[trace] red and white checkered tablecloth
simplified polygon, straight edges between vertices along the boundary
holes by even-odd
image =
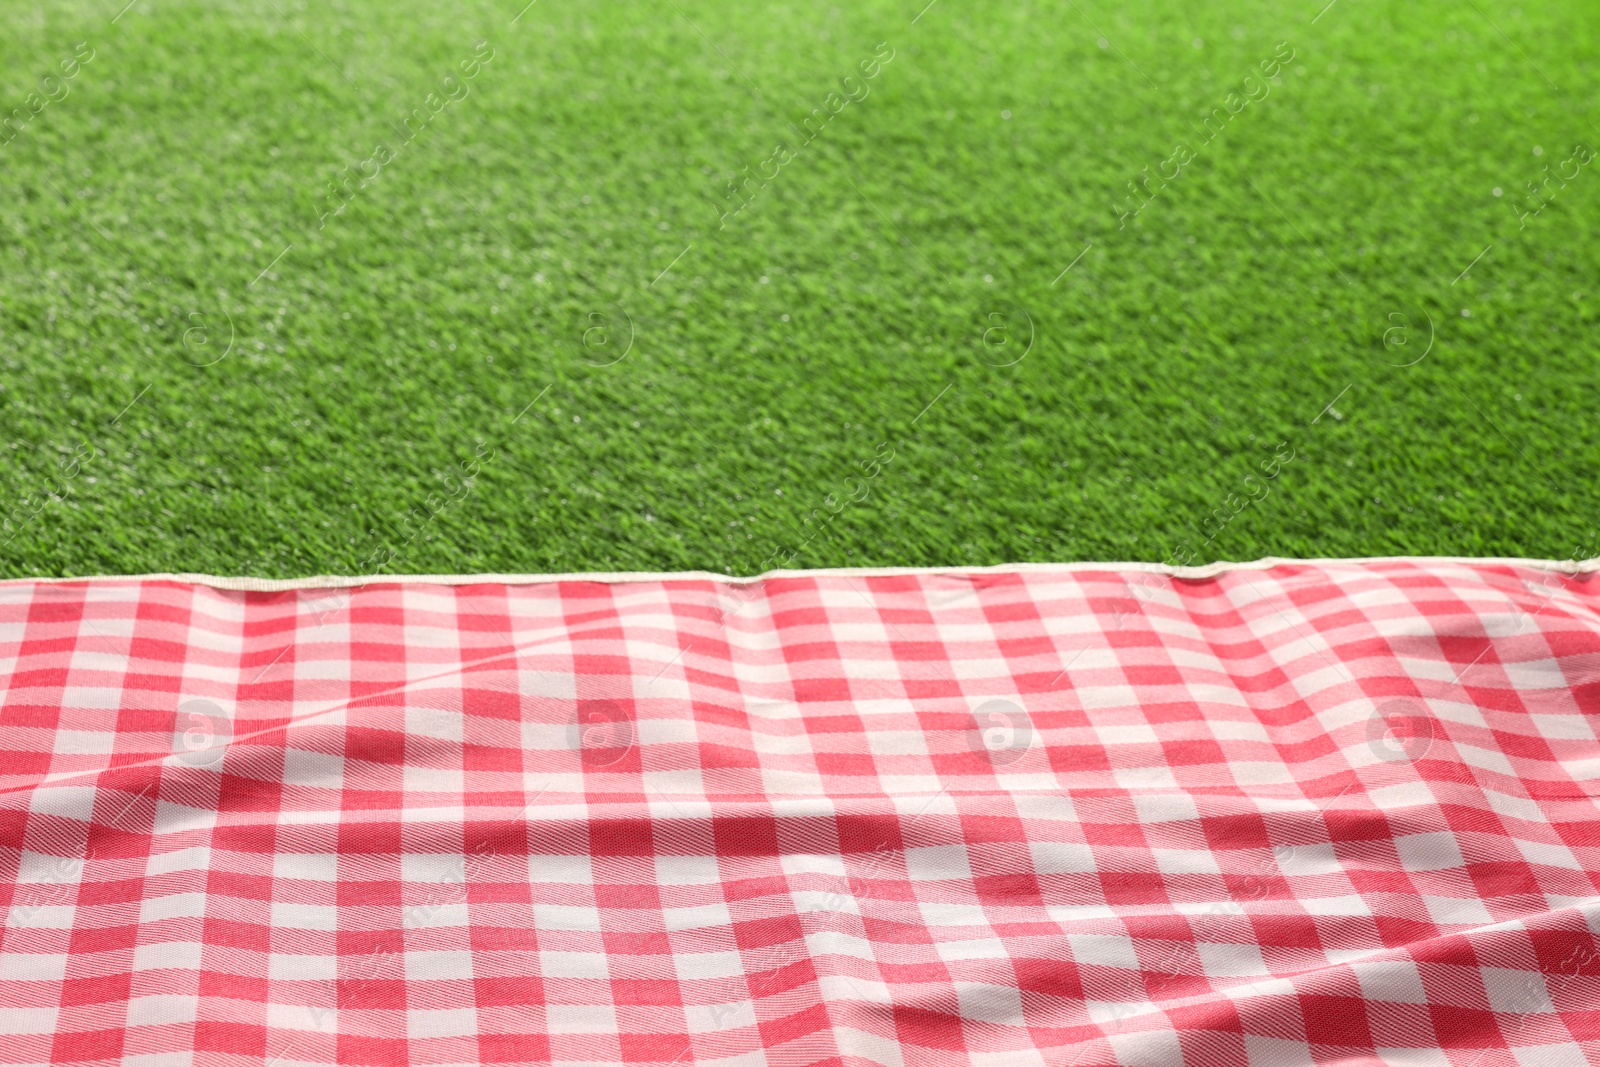
[[[1036,566],[964,571],[794,573],[746,584],[704,575],[374,580],[348,588],[289,588],[165,578],[0,583],[0,1063],[161,1065],[576,1064],[1089,1067],[1364,1065],[1575,1067],[1600,1061],[1600,580],[1516,561],[1380,560],[1256,565],[1174,576],[1131,566]]]

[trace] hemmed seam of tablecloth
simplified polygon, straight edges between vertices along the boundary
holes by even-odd
[[[232,591],[273,592],[313,589],[358,587],[379,584],[468,585],[530,585],[588,581],[612,584],[677,581],[708,581],[734,585],[749,585],[780,578],[832,577],[882,577],[937,574],[959,575],[1091,571],[1114,571],[1156,573],[1184,579],[1205,579],[1236,570],[1263,570],[1281,566],[1354,566],[1389,563],[1526,567],[1570,574],[1592,573],[1600,569],[1600,556],[1581,561],[1502,557],[1379,556],[1344,558],[1302,558],[1266,557],[1253,561],[1219,561],[1195,568],[1145,562],[1028,562],[981,566],[872,567],[775,570],[752,576],[735,576],[706,571],[652,572],[576,572],[541,574],[379,574],[360,576],[324,575],[286,579],[182,573],[160,573],[0,579],[0,587],[19,584],[171,581]]]

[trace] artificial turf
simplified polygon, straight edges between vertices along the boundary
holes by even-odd
[[[126,1],[32,5],[0,3],[0,110],[13,114],[0,149],[0,540],[5,576],[180,571],[267,575],[798,567],[1399,554],[1594,556],[1600,503],[1595,345],[1600,169],[1588,164],[1600,9],[1572,0],[1517,7],[1515,0],[1132,2],[745,4],[722,0],[476,4]]]

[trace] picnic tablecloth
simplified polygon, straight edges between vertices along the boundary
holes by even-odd
[[[1600,587],[1586,564],[1397,559],[1253,564],[1188,571],[1113,565],[778,573],[752,582],[702,575],[326,579],[299,584],[173,576],[0,583],[0,1062],[8,1064],[601,1064],[1065,1067],[1300,1064],[1573,1067],[1600,1061]]]

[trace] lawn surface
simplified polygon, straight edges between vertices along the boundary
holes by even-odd
[[[762,568],[1401,554],[1584,556],[1598,554],[1600,429],[1595,326],[1600,298],[1600,168],[1594,164],[1600,8],[1574,0],[1363,0],[1178,4],[1168,0],[818,5],[689,0],[432,5],[403,0],[18,4],[0,3],[0,109],[13,115],[0,148],[0,569],[6,576],[179,571],[266,575]]]

